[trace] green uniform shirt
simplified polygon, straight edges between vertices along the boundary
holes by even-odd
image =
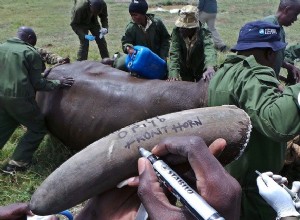
[[[245,192],[254,190],[258,194],[256,183],[257,173],[256,175],[255,170],[262,172],[271,171],[277,175],[283,166],[286,147],[286,142],[290,140],[300,132],[300,120],[299,107],[297,99],[300,91],[300,84],[287,87],[281,93],[277,88],[279,83],[274,72],[271,68],[258,64],[253,56],[247,57],[230,54],[210,82],[208,94],[209,98],[208,102],[209,106],[218,106],[228,104],[235,105],[247,112],[251,119],[253,129],[250,137],[250,141],[245,151],[241,157],[227,166],[226,168],[240,183]],[[253,212],[259,212],[258,210]]]
[[[280,26],[280,33],[281,41],[285,43],[286,41],[285,36],[285,32],[283,26],[280,25],[278,21],[278,18],[274,15],[273,15],[263,18],[263,21],[269,22],[277,25]],[[284,54],[285,48],[280,51],[282,52],[278,54],[276,58],[276,64],[277,64],[274,71],[275,71],[276,74],[279,75],[280,71],[281,68],[284,60]]]
[[[1,71],[0,78],[0,96],[11,97],[34,97],[37,90],[42,90],[46,91],[55,89],[60,84],[60,80],[47,80],[42,77],[42,60],[35,48],[21,40],[17,38],[10,38],[7,42],[0,45],[0,67]]]
[[[295,60],[300,58],[300,44],[294,44],[296,45],[292,45],[288,47],[285,51],[285,61],[290,62],[288,63],[294,64],[294,62]]]
[[[168,56],[170,44],[170,36],[165,26],[161,20],[157,18],[155,18],[153,14],[147,14],[147,16],[152,22],[148,29],[144,32],[137,24],[132,21],[128,24],[125,31],[125,35],[123,35],[121,40],[124,52],[127,53],[126,46],[131,45],[129,46],[134,46],[138,45],[140,46],[144,46],[148,48],[159,56],[163,59],[166,59]]]
[[[70,24],[74,31],[79,29],[79,30],[83,28],[89,28],[97,26],[100,26],[97,16],[92,15],[89,4],[88,0],[76,0],[73,8],[72,13],[71,23]],[[103,0],[103,4],[102,9],[98,16],[99,17],[101,22],[101,26],[108,29],[108,20],[107,5]]]
[[[202,76],[203,73],[208,66],[212,67],[216,66],[217,60],[217,53],[215,49],[214,50],[214,45],[211,37],[211,33],[206,29],[202,28],[197,31],[197,39],[191,50],[188,55],[186,44],[182,36],[181,36],[179,28],[175,27],[172,32],[171,39],[170,55],[169,72],[169,78],[180,78],[185,81],[190,81],[199,80]]]

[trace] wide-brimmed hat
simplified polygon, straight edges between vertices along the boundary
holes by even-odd
[[[186,5],[188,6],[184,6],[178,13],[178,18],[175,23],[175,26],[182,28],[195,28],[199,27],[198,15],[198,11],[197,7],[190,5]]]
[[[280,26],[275,24],[264,21],[263,21],[257,20],[259,21],[255,21],[247,23],[242,27],[239,33],[237,44],[230,50],[234,52],[246,50],[257,48],[270,48],[274,51],[277,51],[285,48],[287,44],[282,41],[281,42],[280,30]]]

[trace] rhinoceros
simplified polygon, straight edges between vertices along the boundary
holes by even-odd
[[[247,114],[242,110],[232,106],[201,108],[207,106],[207,82],[201,81],[196,83],[188,82],[169,82],[161,80],[148,80],[132,77],[127,73],[102,64],[95,61],[83,61],[60,66],[52,70],[50,78],[69,76],[74,77],[76,83],[68,90],[59,90],[49,93],[37,93],[37,102],[45,115],[48,129],[67,146],[79,150],[84,149],[76,154],[50,175],[37,190],[32,197],[30,205],[34,213],[43,215],[57,212],[70,207],[113,188],[120,181],[137,173],[136,165],[138,157],[138,146],[142,146],[149,150],[164,137],[180,135],[200,135],[208,145],[219,136],[225,138],[229,146],[225,149],[226,154],[220,157],[224,164],[228,163],[239,156],[244,149],[248,141],[252,124]],[[64,174],[68,175],[68,179],[64,179]],[[115,173],[119,175],[111,175]]]
[[[187,82],[183,81],[169,82],[161,80],[149,80],[133,77],[128,73],[108,66],[96,61],[81,61],[59,66],[51,70],[48,78],[53,79],[63,76],[72,76],[75,80],[74,86],[67,90],[56,90],[52,92],[37,92],[37,101],[45,117],[47,126],[50,132],[67,146],[76,150],[80,150],[102,137],[131,124],[140,121],[160,115],[179,111],[207,106],[207,94],[208,82],[202,80],[197,83]]]

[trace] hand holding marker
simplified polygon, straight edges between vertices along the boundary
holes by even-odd
[[[198,219],[211,220],[224,220],[224,218],[220,216],[218,212],[214,209],[197,193],[193,189],[175,172],[164,162],[150,152],[142,148],[139,148],[140,154],[144,157],[148,159],[151,163],[159,179],[184,206]]]

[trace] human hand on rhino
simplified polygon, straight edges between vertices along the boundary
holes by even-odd
[[[60,80],[60,88],[71,87],[75,81],[72,77],[64,77],[58,80]]]
[[[226,142],[224,139],[218,139],[211,144],[208,149],[202,138],[193,136],[191,137],[176,137],[168,138],[161,142],[153,148],[152,153],[164,159],[170,165],[175,165],[179,168],[182,168],[180,172],[175,168],[177,173],[181,173],[183,167],[184,172],[195,174],[188,181],[191,186],[194,185],[201,196],[226,219],[239,219],[241,191],[241,189],[237,181],[226,172],[222,166],[216,159],[225,148]],[[120,189],[116,188],[91,199],[76,218],[76,220],[119,219],[135,219],[141,200],[149,215],[150,219],[193,219],[194,217],[183,207],[178,207],[172,204],[164,192],[149,161],[144,158],[140,158],[138,162],[139,177],[133,177],[125,181],[127,186]],[[138,194],[135,187],[128,186],[138,186]]]
[[[203,73],[203,78],[206,82],[207,80],[210,81],[215,73],[215,71],[213,67],[207,67],[206,71]]]
[[[70,58],[68,57],[64,57],[66,58],[62,58],[58,60],[58,63],[61,64],[65,64],[70,63]]]

